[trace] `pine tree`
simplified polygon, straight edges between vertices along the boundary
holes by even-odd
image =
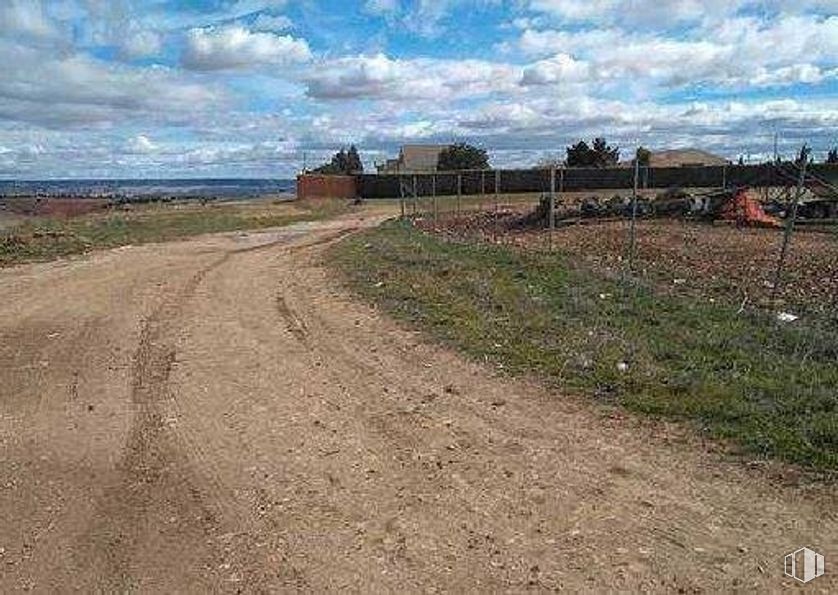
[[[343,148],[333,155],[330,161],[313,170],[315,173],[333,175],[347,175],[363,173],[364,167],[356,147],[353,144],[348,151]]]
[[[475,170],[490,169],[488,154],[486,150],[466,143],[457,143],[443,150],[439,155],[437,170],[442,171]]]
[[[604,138],[600,137],[595,139],[590,147],[585,141],[581,141],[571,146],[566,148],[567,156],[566,162],[569,167],[591,167],[602,168],[616,166],[619,160],[619,148],[609,146]]]

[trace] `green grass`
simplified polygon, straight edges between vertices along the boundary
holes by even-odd
[[[196,204],[180,205],[151,205],[128,211],[118,210],[73,218],[35,218],[0,233],[0,267],[24,262],[47,260],[100,248],[110,248],[124,245],[169,241],[207,233],[283,226],[298,222],[321,219],[343,211],[345,203],[336,201],[324,202],[314,204],[297,203],[291,204],[225,204],[201,206]]]
[[[714,437],[730,440],[749,453],[777,458],[826,471],[838,470],[838,329],[832,323],[781,325],[764,313],[737,314],[735,310],[693,298],[664,297],[638,287],[625,291],[619,285],[573,265],[559,254],[521,252],[507,247],[446,242],[401,223],[389,224],[346,240],[333,249],[332,259],[352,288],[392,313],[473,357],[493,363],[514,374],[534,372],[557,387],[589,394],[595,399],[647,414],[687,420]],[[629,365],[626,372],[617,368],[622,361]]]

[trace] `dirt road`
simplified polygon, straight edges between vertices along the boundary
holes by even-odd
[[[743,464],[727,462],[660,426],[601,411],[580,398],[564,397],[526,381],[504,380],[444,349],[429,345],[342,293],[320,260],[327,243],[371,221],[347,218],[271,232],[220,235],[176,243],[125,248],[62,262],[21,266],[0,273],[0,591],[324,591],[473,591],[579,589],[779,590],[791,582],[783,577],[783,554],[807,544],[827,556],[827,574],[810,585],[815,589],[837,589],[838,529],[835,494],[827,488],[785,487]]]

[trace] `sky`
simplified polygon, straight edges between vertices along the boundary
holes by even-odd
[[[566,145],[599,135],[620,146],[626,159],[638,144],[654,149],[700,147],[730,158],[763,159],[772,153],[776,133],[781,153],[791,155],[806,141],[819,157],[838,143],[838,0],[4,0],[0,0],[0,179],[230,177],[290,178],[305,165],[316,165],[342,146],[357,144],[367,167],[396,155],[400,144],[470,142],[488,149],[494,167],[521,167],[564,155]]]

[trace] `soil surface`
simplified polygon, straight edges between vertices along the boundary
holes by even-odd
[[[660,219],[639,221],[636,230],[637,243],[636,274],[665,292],[710,297],[748,306],[770,306],[783,238],[782,230],[751,228],[737,228],[731,225]],[[429,216],[419,224],[425,229],[457,238],[482,240],[513,245],[522,248],[552,249],[564,252],[585,265],[606,274],[617,275],[625,266],[630,239],[630,221],[588,221],[559,228],[551,234],[537,226],[520,224],[525,211],[505,209],[496,216],[490,213],[445,219],[435,224]],[[799,227],[789,246],[780,287],[776,291],[777,306],[790,308],[799,313],[831,313],[838,305],[838,228],[822,231],[814,231]]]
[[[838,575],[830,570],[838,553],[838,499],[829,485],[787,485],[758,465],[727,460],[673,428],[598,408],[581,398],[559,395],[530,381],[498,378],[488,369],[426,342],[348,296],[323,263],[324,248],[344,235],[379,220],[355,216],[268,231],[207,236],[183,242],[123,248],[51,263],[0,270],[0,591],[335,591],[391,591],[654,590],[712,591],[739,589],[774,591],[792,584],[783,574],[783,555],[807,545],[827,556],[827,574],[809,587],[836,592]]]

